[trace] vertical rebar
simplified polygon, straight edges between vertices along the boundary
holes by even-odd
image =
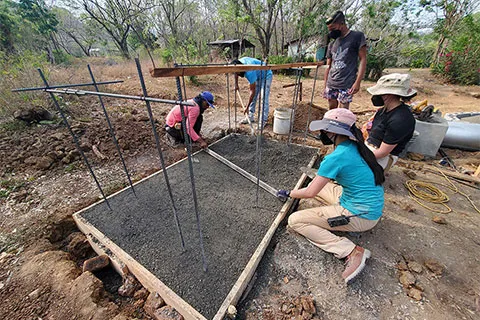
[[[118,141],[116,137],[115,132],[111,124],[109,116],[104,104],[103,100],[101,96],[98,96],[100,104],[102,108],[109,130],[111,136],[116,148],[122,163],[125,172],[130,186],[135,196],[136,197],[137,197],[132,181],[124,160]],[[91,69],[90,65],[88,63],[87,67],[91,77],[93,85],[94,85],[96,91],[99,92],[99,91],[95,78]]]
[[[229,133],[231,129],[231,121],[230,104],[230,88],[229,79],[229,75],[230,74],[226,73],[227,92],[227,97],[228,115],[228,123]]]
[[[155,141],[157,149],[160,159],[162,170],[167,187],[170,199],[176,227],[181,241],[182,249],[185,250],[185,245],[183,235],[179,221],[172,191],[167,172],[162,150],[161,149],[159,137],[155,125],[155,123],[150,103],[149,101],[145,101]],[[140,63],[138,58],[135,58],[137,69],[144,97],[147,97],[147,91],[142,72]]]
[[[261,133],[257,135],[256,148],[256,167],[257,171],[256,174],[257,178],[256,201],[256,206],[258,207],[259,196],[260,184],[260,176],[261,156],[261,152],[263,133],[263,124],[265,119],[263,114],[265,106],[266,90],[267,74],[268,70],[261,70],[260,73],[260,86],[258,98],[259,98],[257,131]],[[268,114],[266,119],[268,121]],[[265,66],[267,63],[265,60]],[[263,94],[263,100],[262,97],[262,92]]]
[[[311,112],[313,106],[313,102],[316,84],[317,74],[318,76],[318,71],[319,67],[317,66],[315,70],[314,82],[313,83],[311,99],[308,110],[307,121],[306,126],[303,143],[303,146],[305,146],[306,141],[307,137],[307,133],[309,128],[309,124],[310,120]]]
[[[188,134],[186,124],[185,114],[183,105],[180,105],[180,109],[182,118],[182,127],[185,139],[189,168],[192,191],[194,203],[194,210],[195,212],[197,229],[199,234],[200,244],[202,257],[203,267],[204,272],[208,271],[207,270],[207,265],[204,247],[203,240],[203,235],[200,222],[200,218],[198,210],[198,204],[196,192],[194,176],[192,159],[191,152],[191,144],[187,136]],[[176,80],[178,96],[179,101],[183,101],[181,84],[180,77],[176,77]]]
[[[295,114],[296,106],[298,100],[299,86],[300,81],[303,73],[303,69],[302,68],[298,68],[297,70],[296,68],[296,79],[294,89],[295,87],[294,93],[292,107],[292,111],[290,117],[290,127],[288,140],[287,145],[290,145],[293,131]]]
[[[50,92],[50,96],[57,110],[60,114],[63,121],[71,135],[73,139],[77,149],[81,155],[100,192],[107,205],[110,210],[112,210],[110,205],[103,191],[99,182],[96,177],[90,164],[85,154],[81,148],[78,139],[72,129],[67,119],[56,98],[54,94]],[[40,68],[37,68],[38,71],[44,83],[46,88],[49,88],[49,84]]]

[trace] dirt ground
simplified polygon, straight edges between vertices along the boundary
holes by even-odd
[[[480,215],[465,197],[448,189],[449,182],[442,176],[427,170],[427,164],[438,165],[440,157],[435,159],[403,160],[390,173],[385,184],[386,204],[384,217],[374,229],[366,233],[346,235],[372,251],[373,255],[362,275],[353,285],[346,287],[341,280],[342,262],[314,247],[304,239],[291,233],[284,227],[279,229],[257,272],[253,288],[239,306],[239,319],[291,319],[305,308],[305,299],[314,299],[317,319],[480,319],[480,271],[478,253],[480,242]],[[120,296],[117,292],[122,280],[113,272],[101,274],[82,273],[81,267],[84,260],[94,255],[91,249],[77,250],[71,246],[80,235],[70,217],[73,213],[98,200],[101,195],[63,125],[55,123],[24,125],[10,117],[1,118],[0,145],[1,191],[0,198],[0,319],[110,319],[149,318],[142,308],[145,299]],[[127,186],[127,181],[96,97],[64,96],[61,102],[88,158],[106,194],[110,194]],[[125,100],[104,99],[130,174],[134,182],[160,169],[160,163],[144,103]],[[426,99],[443,112],[480,111],[479,102],[472,94],[480,92],[480,87],[466,87],[443,84],[426,70],[386,70],[386,72],[411,72],[413,85],[419,92],[417,100]],[[194,84],[187,78],[187,96],[191,97],[204,89],[215,93],[217,108],[206,112],[202,131],[209,143],[225,135],[229,127],[248,134],[248,127],[234,124],[233,108],[228,109],[225,76],[202,76]],[[140,96],[141,90],[133,63],[112,64],[98,58],[90,61],[98,80],[124,79],[124,83],[107,86],[106,91]],[[452,212],[447,214],[435,213],[421,206],[410,197],[403,183],[410,178],[405,172],[419,180],[432,181],[448,195]],[[298,106],[294,141],[302,144],[307,120],[321,117],[327,105],[320,95],[324,81],[318,80],[311,117],[308,116],[308,103],[311,99],[313,78],[303,79],[303,102]],[[275,76],[272,86],[270,115],[276,107],[291,106],[293,89],[281,87],[294,81],[293,77]],[[153,78],[144,72],[150,96],[176,100],[176,88],[174,80]],[[374,114],[367,89],[372,83],[365,80],[351,107],[362,123]],[[480,164],[480,153],[445,149],[461,172],[474,172]],[[88,82],[88,73],[85,66],[54,70],[50,74],[52,83]],[[170,107],[154,103],[153,108],[159,134],[162,139],[164,118]],[[480,208],[478,184],[472,187],[452,180],[457,188],[470,196],[476,206]],[[185,156],[185,150],[163,147],[166,164],[172,164]],[[246,80],[240,79],[243,101],[247,100]],[[274,138],[271,121],[264,135]],[[444,217],[446,224],[432,222],[434,216]],[[38,93],[40,101],[49,101],[46,94]],[[308,139],[307,144],[320,146],[315,140]],[[302,201],[301,206],[319,204]],[[51,112],[55,110],[45,102]],[[236,117],[241,120],[240,110]]]

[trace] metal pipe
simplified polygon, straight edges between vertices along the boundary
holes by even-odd
[[[106,109],[101,96],[99,96],[99,101],[103,111],[109,130],[111,136],[116,148],[122,163],[125,172],[130,186],[135,196],[136,198],[137,196],[135,190],[132,183],[131,178],[122,155],[120,147],[116,138],[115,132],[112,126]],[[87,67],[92,80],[92,82],[97,92],[99,91],[95,78],[91,69],[90,65],[88,63]]]
[[[65,115],[53,93],[50,93],[50,96],[53,101],[56,108],[59,112],[64,123],[72,136],[77,149],[80,153],[88,168],[90,173],[95,181],[96,184],[101,193],[101,194],[107,205],[110,210],[112,210],[107,198],[106,197],[90,165],[86,156],[80,146],[80,144],[69,123]],[[44,83],[47,89],[49,85],[41,69],[37,68],[38,71]]]
[[[205,273],[207,270],[207,265],[204,247],[203,240],[203,235],[200,222],[200,218],[198,210],[198,204],[196,192],[194,175],[191,151],[191,144],[187,138],[188,132],[187,132],[185,116],[184,107],[180,105],[180,109],[182,118],[182,127],[185,139],[189,169],[193,197],[194,203],[194,208],[196,219],[197,231],[198,229],[200,244],[202,257],[203,269]],[[179,100],[182,100],[182,90],[180,81],[180,77],[176,77],[177,91]]]
[[[43,90],[50,93],[66,94],[85,95],[103,96],[107,97],[123,99],[127,99],[143,101],[155,102],[169,104],[174,104],[174,105],[178,104],[190,106],[195,105],[192,103],[179,101],[163,99],[154,98],[142,96],[137,96],[117,94],[100,92],[92,91],[79,90],[69,89],[57,90],[59,89],[47,89]]]
[[[304,138],[303,145],[304,147],[306,142],[310,119],[314,96],[316,84],[316,81],[318,73],[318,66],[315,71],[314,82],[313,81],[312,94],[311,99],[308,111],[307,120]]]
[[[96,84],[92,83],[81,83],[79,84],[74,84],[56,85],[48,87],[49,89],[60,88],[78,87],[85,86],[91,86]],[[20,92],[31,91],[44,90],[48,88],[46,87],[32,87],[28,88],[20,88],[10,90],[13,92]],[[111,80],[113,81],[109,81],[97,82],[96,85],[105,85],[109,84],[122,83],[125,81],[121,80]]]
[[[156,144],[157,150],[159,154],[162,170],[164,176],[168,191],[170,199],[176,227],[181,241],[182,249],[185,250],[185,245],[183,236],[181,228],[179,221],[171,187],[168,176],[164,159],[159,140],[158,134],[155,126],[155,122],[149,101],[145,101],[150,121]],[[144,96],[147,96],[147,91],[142,72],[140,63],[138,58],[135,58],[138,73],[142,89]]]

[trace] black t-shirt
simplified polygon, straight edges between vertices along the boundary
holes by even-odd
[[[379,148],[382,142],[392,145],[397,144],[397,145],[390,153],[397,156],[401,153],[412,136],[415,128],[415,120],[409,108],[405,103],[388,112],[386,111],[385,107],[378,110],[374,117],[371,130],[367,142]]]

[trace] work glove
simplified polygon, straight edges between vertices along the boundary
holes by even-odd
[[[290,191],[286,190],[278,190],[276,194],[277,198],[278,198],[282,201],[284,202],[288,199],[290,195]]]

